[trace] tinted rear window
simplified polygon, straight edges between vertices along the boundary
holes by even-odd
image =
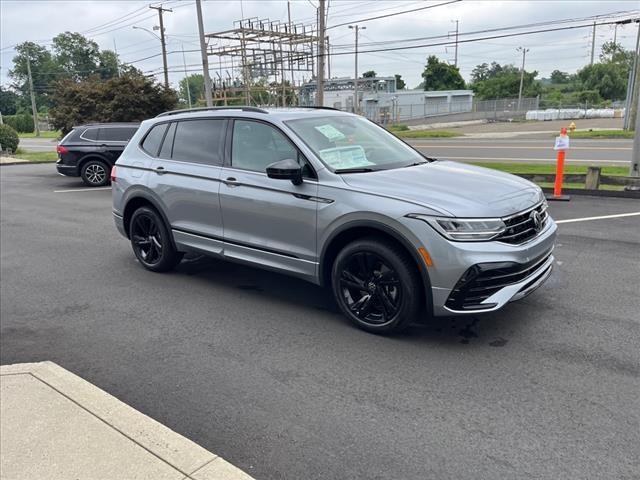
[[[82,138],[96,141],[98,138],[98,128],[87,128],[81,135]]]
[[[157,156],[159,148],[163,138],[168,125],[169,124],[160,124],[153,127],[146,136],[142,144],[142,148],[149,154],[154,157]]]
[[[137,129],[132,127],[110,127],[106,128],[100,128],[99,130],[98,139],[104,141],[111,141],[128,142],[134,134]]]
[[[221,119],[204,119],[202,120],[191,120],[178,122],[173,145],[173,151],[172,158],[175,160],[213,165],[222,165],[222,150],[224,129],[226,121]]]

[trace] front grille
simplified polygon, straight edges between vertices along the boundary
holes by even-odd
[[[512,262],[505,262],[477,264],[469,268],[462,276],[453,289],[446,302],[446,306],[453,310],[470,310],[491,308],[492,304],[482,304],[482,302],[504,287],[520,282],[534,273],[549,257],[552,253],[548,252],[542,256],[530,262],[524,264]]]
[[[514,215],[503,220],[507,229],[494,240],[510,244],[520,244],[532,239],[540,233],[544,228],[548,220],[547,206],[544,202],[534,208]],[[539,223],[536,225],[533,215],[536,215],[532,212],[536,212],[539,217]]]

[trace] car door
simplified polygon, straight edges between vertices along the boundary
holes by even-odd
[[[316,198],[318,185],[311,167],[296,147],[279,129],[265,122],[236,118],[232,123],[229,143],[230,151],[221,175],[220,196],[224,225],[225,257],[260,264],[269,268],[280,269],[306,277],[314,277],[316,270],[316,223],[317,207]],[[289,180],[272,179],[267,176],[266,168],[269,164],[289,158],[296,159],[303,167],[304,179],[301,185],[295,185]]]
[[[170,122],[166,130],[162,144],[153,163],[148,185],[157,195],[170,224],[174,238],[177,244],[191,247],[211,253],[222,254],[222,219],[218,194],[220,174],[223,161],[224,142],[227,120],[223,119],[201,118]]]

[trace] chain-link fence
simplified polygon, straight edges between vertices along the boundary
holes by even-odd
[[[528,110],[538,109],[539,101],[538,97],[527,97],[520,100],[507,98],[490,100],[482,100],[448,101],[444,100],[438,101],[431,101],[427,98],[424,103],[402,104],[394,102],[389,105],[379,105],[375,103],[364,102],[361,106],[361,113],[369,119],[381,124],[406,123],[418,123],[422,120],[444,122],[482,119],[497,120],[517,118],[523,118]]]

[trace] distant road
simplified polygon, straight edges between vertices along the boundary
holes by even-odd
[[[537,140],[523,139],[502,140],[452,138],[448,139],[409,139],[408,142],[426,155],[442,159],[446,159],[464,162],[512,162],[535,163],[555,163],[556,153],[553,149],[553,138]],[[626,166],[630,164],[632,149],[632,140],[626,139],[619,140],[572,140],[571,149],[567,152],[566,159],[567,163],[601,166]]]
[[[408,139],[409,143],[428,156],[464,162],[493,162],[555,163],[556,153],[553,149],[553,137],[547,139],[478,139],[460,138],[438,139]],[[566,157],[568,163],[602,166],[626,166],[630,163],[632,148],[632,140],[627,139],[619,140],[572,140],[572,147]],[[48,151],[55,151],[57,140],[40,138],[21,138],[20,147],[27,151],[39,152]]]
[[[31,152],[37,152],[56,151],[57,140],[49,138],[20,138],[19,146],[26,151]]]

